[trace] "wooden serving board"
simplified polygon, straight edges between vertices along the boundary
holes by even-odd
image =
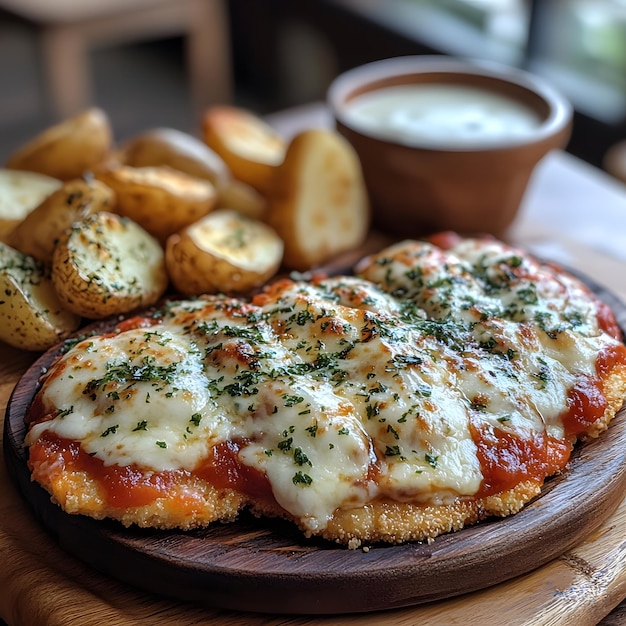
[[[413,543],[400,546],[373,546],[368,551],[347,549],[324,541],[308,541],[287,522],[257,520],[244,516],[235,523],[186,532],[127,529],[112,521],[103,522],[65,514],[38,485],[30,481],[23,444],[25,432],[23,416],[36,390],[39,377],[58,354],[53,349],[36,361],[19,380],[8,403],[4,431],[4,449],[8,470],[41,524],[52,534],[64,550],[118,580],[161,595],[223,609],[241,610],[243,590],[246,610],[278,614],[332,614],[375,611],[435,601],[486,588],[541,567],[580,543],[586,537],[598,531],[619,505],[626,490],[626,417],[622,411],[599,440],[578,446],[565,473],[548,481],[541,495],[516,516],[489,521],[436,539],[433,543]],[[593,284],[594,290],[614,308],[623,327],[626,320],[626,308],[610,294]]]

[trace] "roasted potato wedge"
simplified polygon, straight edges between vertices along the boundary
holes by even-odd
[[[108,116],[99,108],[91,108],[80,114],[64,121],[45,130],[11,155],[6,164],[7,168],[33,171],[63,180],[69,180],[81,177],[84,173],[92,170],[104,160],[112,147],[112,132]]]
[[[113,210],[115,202],[115,193],[103,183],[94,179],[86,178],[65,182],[61,188],[56,190],[26,216],[7,237],[7,243],[13,247],[42,261],[51,261],[56,243],[73,222],[94,213]]]
[[[216,106],[208,109],[203,116],[202,129],[204,142],[218,154],[219,154],[229,167],[234,177],[252,186],[264,194],[269,193],[274,170],[283,160],[286,147],[285,140],[258,116],[244,109],[231,106]]]
[[[66,337],[79,327],[81,318],[63,308],[52,283],[49,267],[1,242],[0,245],[0,308],[0,339],[10,345],[22,349],[33,351],[44,351]]]
[[[191,176],[209,181],[215,186],[218,196],[217,207],[233,209],[257,220],[263,216],[267,206],[267,199],[251,186],[233,177],[229,168],[221,157],[201,140],[187,133],[172,128],[157,128],[136,136],[121,146],[117,154],[120,163],[134,167],[168,166]]]
[[[215,187],[207,180],[202,180],[166,166],[136,168],[122,165],[105,169],[97,172],[97,177],[116,192],[116,212],[123,216],[131,218],[160,241],[164,243],[167,237],[199,219],[214,209],[217,202],[217,193]]]
[[[52,280],[61,301],[66,309],[87,318],[98,319],[127,312],[155,303],[169,285],[164,260],[164,251],[159,242],[132,220],[111,213],[101,212],[74,223],[55,247],[52,263]]]
[[[8,234],[37,206],[46,198],[61,186],[62,182],[60,180],[32,172],[6,169],[0,169],[0,240],[6,242]]]
[[[328,130],[307,130],[294,137],[287,150],[283,163],[277,168],[268,210],[267,221],[285,241],[284,264],[290,268],[303,271],[316,267],[341,253],[357,247],[364,241],[369,227],[369,203],[359,159],[350,144],[336,132]]]
[[[268,202],[266,197],[250,185],[233,178],[230,181],[222,185],[218,192],[218,199],[217,208],[234,210],[249,218],[263,220],[267,212]]]
[[[165,257],[170,278],[175,288],[183,294],[188,296],[206,293],[245,293],[261,285],[275,274],[280,266],[283,252],[283,242],[273,230],[262,222],[249,219],[234,211],[217,210],[172,236],[167,241]]]
[[[231,173],[227,165],[220,156],[200,139],[182,131],[170,128],[157,128],[145,132],[132,138],[121,146],[118,155],[122,163],[135,167],[167,166],[195,177],[208,180],[218,189],[231,180]]]

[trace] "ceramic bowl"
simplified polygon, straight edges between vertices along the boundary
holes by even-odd
[[[328,103],[338,131],[353,145],[361,161],[372,207],[374,228],[396,236],[417,236],[440,230],[453,230],[463,234],[489,233],[502,237],[516,217],[531,175],[540,160],[551,150],[566,147],[571,132],[572,110],[570,103],[548,84],[527,72],[500,65],[463,61],[441,56],[412,56],[387,59],[358,67],[339,75],[329,87]],[[366,113],[366,97],[379,97],[384,89],[399,88],[406,93],[402,98],[391,97],[390,103]],[[530,117],[524,125],[506,112],[508,105]],[[419,92],[430,91],[430,99],[421,99],[418,111],[411,109]]]

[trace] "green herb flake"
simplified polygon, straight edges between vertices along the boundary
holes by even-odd
[[[306,474],[301,471],[299,471],[293,476],[292,481],[294,485],[309,486],[313,481],[310,475]]]
[[[307,456],[300,447],[295,447],[293,456],[294,458],[294,463],[300,466],[308,464],[308,465],[312,466],[312,464]]]
[[[438,459],[439,457],[429,453],[425,453],[424,457],[426,462],[435,470],[438,466]]]
[[[385,456],[398,456],[402,454],[398,445],[393,445],[395,446],[386,446],[385,452]]]
[[[304,398],[300,396],[294,395],[285,394],[281,397],[284,401],[284,405],[287,407],[291,407],[304,401]]]
[[[277,445],[278,449],[284,452],[290,451],[293,442],[293,438],[289,436],[289,438],[279,441]]]

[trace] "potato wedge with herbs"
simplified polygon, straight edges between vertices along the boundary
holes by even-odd
[[[217,201],[217,193],[214,185],[207,180],[202,180],[166,166],[144,167],[138,168],[123,165],[104,169],[97,172],[98,179],[111,188],[116,194],[116,212],[135,221],[147,231],[163,243],[172,234],[203,217],[215,208]]]
[[[76,116],[46,129],[10,156],[6,164],[6,168],[33,171],[63,180],[69,180],[81,177],[85,173],[92,170],[104,161],[112,147],[112,131],[108,117],[101,109],[91,108]]]
[[[228,167],[221,157],[200,139],[182,131],[170,128],[155,128],[132,138],[121,146],[118,155],[122,163],[135,167],[167,166],[198,178],[208,180],[218,188],[229,181],[231,177],[231,173]]]
[[[294,137],[287,150],[283,163],[277,168],[266,220],[285,241],[284,263],[288,268],[304,271],[320,265],[341,253],[356,248],[365,240],[369,226],[369,203],[360,163],[355,151],[347,141],[336,132],[328,130],[307,130]]]
[[[102,211],[75,223],[55,247],[52,263],[52,280],[61,301],[67,309],[86,318],[99,319],[116,314],[126,313],[140,307],[151,305],[161,297],[168,285],[163,248],[152,236],[130,219]]]
[[[7,237],[7,243],[13,247],[42,261],[51,261],[55,245],[60,238],[75,221],[101,211],[111,211],[115,203],[115,193],[103,183],[97,180],[87,178],[68,181],[50,195],[21,221]]]
[[[64,309],[58,297],[52,282],[49,267],[1,242],[0,245],[0,322],[0,339],[13,347],[31,351],[44,351],[65,338],[78,328],[81,321],[80,317]]]
[[[271,228],[261,222],[247,218],[234,211],[218,210],[168,238],[165,255],[167,268],[174,287],[181,293],[189,296],[207,293],[245,293],[261,285],[274,275],[280,266],[283,252],[283,242]]]
[[[46,198],[62,185],[61,180],[32,172],[7,169],[0,169],[0,240],[6,241],[9,233],[33,210]]]
[[[278,133],[258,116],[244,109],[230,106],[213,106],[205,112],[202,122],[203,139],[206,144],[222,157],[230,169],[234,177],[252,186],[266,195],[270,190],[274,170],[283,160],[287,143]]]

